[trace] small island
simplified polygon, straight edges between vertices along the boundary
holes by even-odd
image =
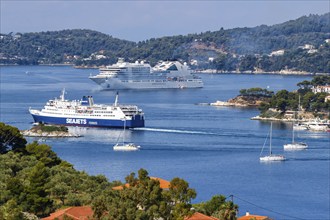
[[[267,89],[257,88],[251,88],[249,89],[242,89],[240,90],[240,94],[234,98],[230,99],[227,101],[217,101],[213,103],[210,103],[211,106],[224,106],[243,107],[257,107],[261,105],[261,103],[265,103],[269,102],[274,93],[273,91],[268,91]]]
[[[63,126],[51,125],[39,124],[35,126],[34,126],[30,129],[21,131],[22,135],[30,137],[54,137],[58,138],[63,137],[80,137],[80,135],[70,133],[67,127]]]
[[[304,127],[307,129],[319,131],[330,131],[330,76],[319,75],[321,76],[316,76],[310,81],[306,80],[297,84],[298,88],[297,90],[290,92],[286,90],[281,90],[275,93],[266,89],[259,88],[241,89],[240,94],[236,97],[227,101],[217,101],[208,105],[215,106],[249,107],[257,107],[260,111],[260,115],[256,116],[251,119],[256,120],[288,121],[297,122],[303,122],[301,128]]]

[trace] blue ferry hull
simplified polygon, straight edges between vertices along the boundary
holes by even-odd
[[[108,127],[119,128],[124,127],[125,123],[125,121],[120,119],[116,120],[100,119],[78,118],[56,117],[43,116],[32,114],[33,119],[37,123],[52,124],[70,126],[94,127]],[[137,115],[131,120],[126,120],[126,127],[131,128],[140,127],[144,127],[144,117],[140,116],[141,115]]]

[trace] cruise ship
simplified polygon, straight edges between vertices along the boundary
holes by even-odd
[[[122,105],[118,103],[118,92],[116,96],[115,101],[112,105],[98,104],[94,104],[93,97],[91,96],[85,96],[80,100],[65,100],[65,89],[59,97],[48,101],[42,110],[29,109],[29,111],[36,123],[53,124],[69,126],[98,127],[123,127],[125,126],[129,128],[140,127],[144,127],[144,112],[135,105]]]
[[[120,57],[117,63],[101,69],[98,75],[88,77],[96,83],[102,86],[103,89],[116,89],[114,90],[123,89],[145,89],[186,88],[199,88],[203,87],[203,82],[200,77],[193,74],[186,63],[182,64],[177,61],[171,61],[161,62],[153,68],[148,64],[142,61],[133,63],[126,62]]]

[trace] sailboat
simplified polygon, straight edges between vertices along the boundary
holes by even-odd
[[[286,144],[283,145],[285,151],[286,150],[300,150],[305,149],[309,146],[305,143],[303,142],[295,142],[294,124],[293,122],[292,135],[292,143]]]
[[[270,134],[269,132],[270,137],[269,146],[269,155],[265,156],[260,156],[260,162],[261,161],[265,162],[278,161],[284,161],[286,158],[282,155],[278,155],[272,154],[272,123],[271,121]],[[262,154],[263,149],[265,145],[265,143],[263,147],[260,155]],[[266,141],[265,142],[266,144]]]
[[[306,130],[308,129],[307,125],[299,122],[295,123],[293,123],[293,129],[296,130]],[[300,95],[299,95],[298,110],[298,116],[299,116],[301,109],[302,109],[300,103]]]
[[[122,133],[122,140],[121,144],[119,141],[120,139],[120,135],[119,135],[116,145],[113,146],[113,150],[116,151],[135,151],[140,149],[140,146],[138,146],[132,143],[125,143],[125,136],[126,122],[126,118],[124,118],[124,129]]]

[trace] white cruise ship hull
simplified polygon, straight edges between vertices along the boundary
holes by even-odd
[[[203,87],[203,81],[198,77],[194,75],[188,66],[184,62],[183,66],[179,61],[172,61],[160,62],[153,68],[148,64],[141,62],[130,63],[126,62],[120,57],[117,63],[100,69],[99,74],[89,77],[89,79],[102,86],[103,89],[111,90],[128,89],[170,89],[193,88],[199,88]]]
[[[141,80],[137,81],[138,80],[128,80],[124,81],[116,79],[108,79],[108,80],[100,78],[94,77],[90,77],[91,81],[92,80],[98,84],[104,89],[110,90],[127,89],[173,89],[194,88],[202,88],[203,84],[202,80],[198,79],[192,79],[179,81],[159,80],[144,80],[146,81]]]

